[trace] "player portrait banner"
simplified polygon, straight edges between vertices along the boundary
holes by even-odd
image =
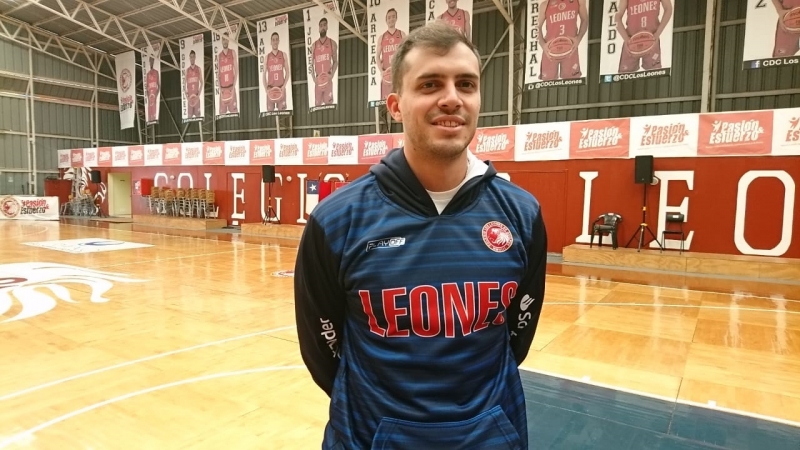
[[[308,8],[303,11],[306,46],[308,82],[308,103],[311,112],[335,108],[338,102],[338,61],[339,23],[332,12],[338,13],[338,8],[336,2],[327,2],[324,7],[314,7]]]
[[[115,66],[117,82],[118,100],[120,119],[120,128],[123,129],[133,128],[137,113],[136,90],[136,80],[135,76],[136,70],[135,51],[129,51],[115,56]]]
[[[391,62],[392,57],[409,31],[409,2],[405,0],[383,0],[381,1],[370,1],[368,7],[369,28],[370,32],[369,41],[374,44],[369,46],[369,77],[368,102],[370,107],[385,105],[388,94],[392,92],[392,85]]]
[[[215,118],[238,117],[240,104],[238,46],[239,24],[231,24],[229,29],[225,27],[216,29],[216,33],[212,33],[213,44],[212,50],[214,65],[214,104]]]
[[[473,0],[429,0],[425,2],[426,4],[426,23],[432,22],[438,20],[442,20],[458,29],[472,41],[472,30]]]
[[[288,14],[260,20],[257,24],[257,31],[259,62],[259,94],[260,116],[263,117],[281,115],[291,115],[293,108],[291,76],[289,31]]]
[[[160,63],[161,47],[161,43],[156,43],[149,47],[144,47],[141,49],[142,61],[142,69],[144,84],[146,125],[153,125],[158,123],[160,105],[161,85]]]
[[[204,36],[201,34],[180,39],[181,79],[182,105],[182,117],[183,123],[202,121],[204,117],[205,106],[204,85]]]
[[[800,0],[748,0],[745,30],[745,39],[743,53],[743,68],[748,69],[756,69],[766,67],[775,67],[800,64]]]
[[[588,63],[588,18],[589,0],[528,0],[527,34],[528,44],[526,51],[525,89],[530,90],[542,88],[586,84],[586,70]]]
[[[673,35],[673,18],[674,0],[604,0],[603,9],[600,61],[600,83],[611,83],[628,80],[665,76],[669,76],[671,72]]]

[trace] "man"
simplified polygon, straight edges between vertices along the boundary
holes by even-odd
[[[544,11],[543,20],[539,21],[538,39],[543,51],[539,78],[544,81],[549,81],[559,79],[574,79],[582,77],[582,70],[580,64],[578,47],[588,29],[588,14],[586,6],[586,0],[543,0],[538,11]],[[572,40],[573,52],[561,60],[554,60],[549,52],[548,43],[558,37],[567,37]],[[546,22],[546,32],[542,31]],[[578,26],[578,18],[580,18],[580,26]]]
[[[638,71],[640,67],[645,70],[661,69],[661,60],[660,37],[671,19],[673,9],[671,0],[620,0],[618,13],[616,15],[617,29],[624,42],[620,58],[619,73],[630,73]],[[628,47],[630,38],[636,34],[643,31],[651,33],[655,36],[655,43],[645,54],[635,55],[630,52]],[[663,6],[663,17],[659,18]],[[622,20],[626,14],[626,20]]]
[[[313,74],[315,85],[315,106],[329,105],[334,103],[333,92],[333,79],[338,67],[338,50],[337,43],[331,39],[327,37],[328,22],[326,18],[322,18],[319,23],[319,38],[312,44],[313,64]],[[323,74],[325,78],[320,78]]]
[[[771,0],[778,14],[773,53],[774,58],[795,56],[800,49],[800,35],[788,31],[784,28],[782,20],[784,15],[789,11],[800,6],[800,0]]]
[[[189,55],[190,61],[190,65],[185,72],[185,85],[184,89],[186,93],[187,101],[187,117],[192,118],[201,117],[202,115],[200,96],[203,83],[202,72],[196,64],[196,52],[192,49]]]
[[[266,88],[267,94],[267,111],[282,111],[287,109],[285,84],[290,80],[290,73],[287,66],[288,59],[285,53],[278,49],[280,38],[277,32],[273,32],[271,36],[271,42],[272,50],[267,55],[265,65],[266,65],[262,80]],[[274,99],[270,97],[270,91],[274,88],[279,88],[282,94],[280,98]]]
[[[476,131],[481,102],[479,54],[468,38],[447,24],[437,21],[411,31],[397,51],[392,62],[394,92],[386,99],[389,112],[404,128],[404,146],[389,153],[364,176],[332,193],[311,212],[300,243],[295,269],[295,302],[300,351],[314,381],[331,397],[330,418],[324,433],[323,448],[426,448],[527,448],[526,409],[518,368],[527,355],[539,318],[544,297],[547,238],[538,201],[530,194],[498,176],[492,164],[482,162],[466,150]]]
[[[404,32],[395,28],[397,17],[397,12],[394,8],[390,8],[386,15],[386,22],[388,29],[381,35],[378,53],[378,62],[381,72],[382,77],[381,88],[381,100],[385,100],[392,91],[391,74],[391,61],[392,57],[405,36]]]
[[[445,22],[461,31],[468,39],[471,39],[471,35],[470,14],[463,9],[457,8],[458,0],[447,0],[448,9],[439,16],[439,19],[444,20]]]
[[[154,67],[154,56],[149,56],[149,69],[147,73],[146,80],[147,91],[148,95],[147,99],[148,103],[147,116],[147,122],[150,123],[157,121],[158,96],[160,91],[160,79],[159,72]]]
[[[218,77],[220,90],[218,114],[234,113],[238,113],[237,102],[237,98],[235,85],[238,77],[238,60],[236,56],[236,52],[229,48],[228,40],[229,32],[223,32],[222,43],[223,48],[218,55]]]

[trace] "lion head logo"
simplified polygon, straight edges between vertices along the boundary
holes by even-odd
[[[493,251],[498,253],[507,251],[513,245],[513,235],[507,226],[497,221],[492,221],[485,224],[482,230],[482,234],[483,240],[487,247]]]
[[[110,300],[104,296],[113,286],[113,282],[133,283],[146,281],[131,278],[127,275],[100,271],[66,264],[34,262],[32,263],[22,263],[0,264],[0,320],[11,310],[16,300],[21,305],[21,309],[13,308],[17,312],[14,316],[0,321],[2,323],[27,319],[47,312],[56,307],[58,299],[72,303],[77,303],[72,297],[70,291],[64,284],[75,283],[88,285],[91,289],[91,303],[104,303]]]
[[[21,207],[20,203],[14,198],[9,196],[2,199],[0,199],[0,213],[9,218],[14,218],[19,214]]]

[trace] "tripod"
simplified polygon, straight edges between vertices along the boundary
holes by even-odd
[[[638,243],[637,252],[640,252],[643,244],[645,231],[646,230],[663,252],[664,248],[652,231],[646,222],[647,200],[647,187],[649,183],[644,183],[644,189],[642,209],[642,219],[639,227],[624,247],[628,247],[634,239],[638,236]]]
[[[276,212],[272,206],[272,197],[271,193],[273,182],[268,182],[268,206],[266,214],[262,220],[262,224],[265,225],[269,222],[272,222],[272,218],[274,218],[276,223],[280,225],[280,220],[278,217]]]

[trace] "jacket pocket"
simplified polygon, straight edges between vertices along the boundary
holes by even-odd
[[[520,440],[519,435],[499,405],[470,419],[456,422],[422,423],[389,418],[382,419],[377,429],[371,446],[371,450],[421,450],[446,449],[450,450],[461,449],[480,450],[484,449],[503,450],[520,450],[524,448]]]

